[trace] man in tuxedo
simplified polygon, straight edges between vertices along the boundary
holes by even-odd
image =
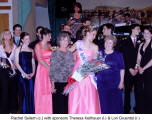
[[[112,34],[114,30],[114,26],[112,25],[113,24],[108,23],[104,24],[99,28],[97,37],[99,37],[93,41],[95,42],[93,43],[97,44],[100,49],[103,49],[104,47],[104,37],[109,35],[113,35]]]
[[[113,24],[109,23],[105,23],[107,24],[103,24],[99,29],[97,37],[94,41],[95,45],[96,43],[100,49],[104,49],[104,38],[107,36],[111,36],[113,33],[115,28]],[[120,40],[117,39],[117,43],[115,47],[115,50],[120,51],[120,45],[121,47]]]
[[[140,25],[139,24],[135,24],[131,25],[131,34],[128,39],[124,40],[122,43],[122,50],[124,58],[125,64],[125,76],[124,80],[125,92],[124,109],[125,114],[130,113],[131,106],[130,105],[130,95],[133,88],[134,88],[135,99],[136,105],[134,109],[135,111],[135,113],[142,113],[142,103],[143,105],[142,96],[143,84],[141,80],[139,77],[138,71],[135,66],[136,66],[137,55],[138,51],[139,45],[141,42],[142,41],[138,39],[138,37],[141,31],[140,29]]]
[[[41,26],[38,26],[36,29],[36,40],[30,43],[29,46],[30,48],[34,49],[36,44],[40,42],[42,40],[41,31],[45,28]]]
[[[14,44],[18,47],[20,43],[20,36],[22,32],[22,26],[19,24],[15,24],[13,27],[13,36]]]

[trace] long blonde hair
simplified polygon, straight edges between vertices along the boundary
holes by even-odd
[[[10,32],[8,29],[5,29],[0,35],[0,43],[2,46],[3,44],[4,50],[6,46],[5,43],[4,34],[9,31]],[[11,34],[10,45],[12,49],[14,45],[14,42]]]

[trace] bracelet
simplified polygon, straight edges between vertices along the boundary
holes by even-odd
[[[21,76],[24,78],[26,78],[26,77],[22,72]]]
[[[136,70],[140,67],[138,66],[140,65],[136,64],[134,69]]]
[[[136,64],[137,67],[139,67],[139,64]]]

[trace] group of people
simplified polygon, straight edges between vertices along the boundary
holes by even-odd
[[[151,84],[151,80],[152,59],[152,34],[152,30],[151,26],[145,26],[141,32],[141,27],[139,24],[132,24],[130,27],[130,34],[126,39],[122,40],[117,39],[117,43],[114,47],[115,50],[120,52],[123,55],[124,63],[120,62],[118,63],[121,63],[125,71],[126,72],[122,73],[122,69],[119,77],[121,77],[121,74],[124,74],[123,91],[124,89],[124,104],[123,102],[124,109],[123,109],[125,114],[127,114],[131,112],[131,107],[134,107],[134,112],[138,114],[143,113],[152,113],[151,104],[151,93],[152,89],[150,88]],[[106,39],[106,36],[111,36],[114,30],[114,26],[111,24],[107,23],[102,26],[102,33],[103,33],[99,39],[95,40],[95,43],[98,44],[99,48],[102,49],[106,49],[104,40]],[[134,92],[135,100],[135,106],[131,106],[131,94],[132,90]],[[116,74],[115,73],[113,78],[112,78],[110,82],[116,78]],[[113,98],[106,100],[113,100],[114,98],[113,96]],[[141,34],[142,32],[142,37],[141,39]],[[104,73],[106,70],[102,72]],[[108,77],[110,77],[110,73]],[[100,76],[101,78],[102,80],[102,76]],[[110,89],[113,91],[115,90]],[[101,86],[103,85],[102,83]]]
[[[26,32],[22,32],[22,27],[18,24],[13,27],[14,36],[12,37],[10,30],[4,30],[1,35],[0,56],[0,113],[15,113],[18,111],[23,114],[68,114],[114,114],[130,113],[131,106],[130,105],[130,93],[134,88],[135,98],[135,113],[152,113],[152,91],[151,87],[152,69],[152,31],[151,27],[144,27],[143,34],[144,41],[138,38],[141,31],[140,25],[134,24],[130,27],[131,33],[127,40],[119,40],[112,34],[114,30],[114,26],[110,23],[102,25],[102,37],[97,37],[98,29],[98,25],[88,20],[82,23],[81,18],[81,5],[77,2],[74,8],[75,12],[64,27],[56,39],[57,47],[53,47],[50,43],[51,37],[51,29],[40,27],[42,26],[37,27],[36,32],[37,39],[30,43],[30,35]],[[110,66],[110,68],[94,74],[90,74],[80,79],[78,79],[77,69],[87,61],[97,59],[100,54],[104,63]],[[68,95],[63,94],[67,86],[70,87]],[[124,101],[123,100],[123,89],[125,94]],[[72,78],[76,75],[75,79]]]

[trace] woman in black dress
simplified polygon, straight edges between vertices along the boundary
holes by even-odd
[[[138,53],[137,61],[137,65],[139,69],[139,73],[140,73],[143,80],[144,86],[144,97],[143,95],[144,100],[143,107],[144,105],[143,113],[147,114],[152,113],[152,28],[150,27],[146,27],[144,30],[144,36],[145,42],[140,45]]]
[[[13,113],[17,112],[18,108],[17,102],[18,104],[17,97],[17,78],[15,74],[14,56],[15,49],[16,47],[13,41],[11,34],[9,30],[6,30],[2,32],[0,42],[1,40],[0,51],[0,114],[4,114]]]

